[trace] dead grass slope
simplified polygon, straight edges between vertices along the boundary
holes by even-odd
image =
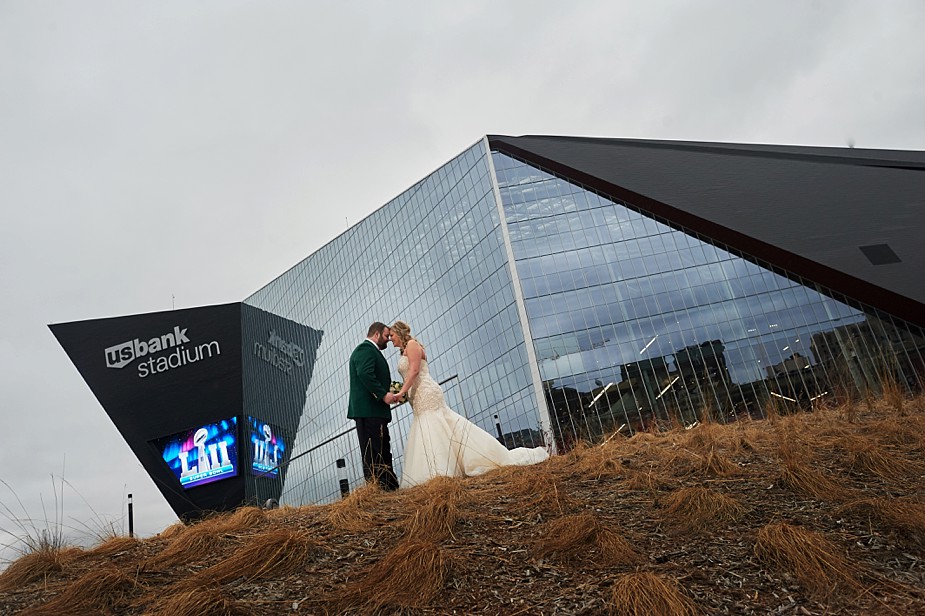
[[[176,525],[146,540],[116,538],[86,551],[74,548],[25,555],[0,574],[0,613],[43,614],[309,614],[769,614],[925,614],[925,497],[922,456],[925,451],[925,401],[918,399],[827,409],[764,421],[722,425],[709,422],[688,430],[611,437],[596,444],[585,444],[533,468],[507,468],[465,480],[443,478],[393,494],[365,485],[335,504],[269,511],[247,508],[186,527]]]

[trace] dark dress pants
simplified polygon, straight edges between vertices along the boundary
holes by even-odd
[[[362,458],[363,471],[366,481],[377,481],[383,490],[394,490],[398,488],[399,483],[392,466],[392,457],[388,427],[389,419],[369,417],[367,418],[355,418],[357,432]]]

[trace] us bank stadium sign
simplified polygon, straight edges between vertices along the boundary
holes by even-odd
[[[259,342],[254,342],[254,355],[264,361],[288,375],[292,373],[293,365],[300,367],[305,365],[305,350],[295,343],[283,339],[273,330],[269,330],[267,342],[263,344]]]
[[[187,333],[188,328],[175,325],[172,330],[146,340],[137,338],[123,342],[105,349],[105,359],[107,368],[121,369],[140,359],[137,370],[139,378],[145,378],[151,375],[167,372],[197,362],[221,355],[221,349],[218,341],[214,340],[196,345]]]

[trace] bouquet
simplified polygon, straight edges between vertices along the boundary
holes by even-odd
[[[397,395],[400,392],[403,384],[400,382],[394,381],[390,383],[389,392]],[[406,402],[408,397],[404,393],[399,399],[398,403],[400,404]]]

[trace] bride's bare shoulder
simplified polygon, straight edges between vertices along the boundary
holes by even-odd
[[[406,343],[404,351],[405,355],[409,355],[416,358],[422,359],[426,359],[424,348],[417,340],[411,339]]]

